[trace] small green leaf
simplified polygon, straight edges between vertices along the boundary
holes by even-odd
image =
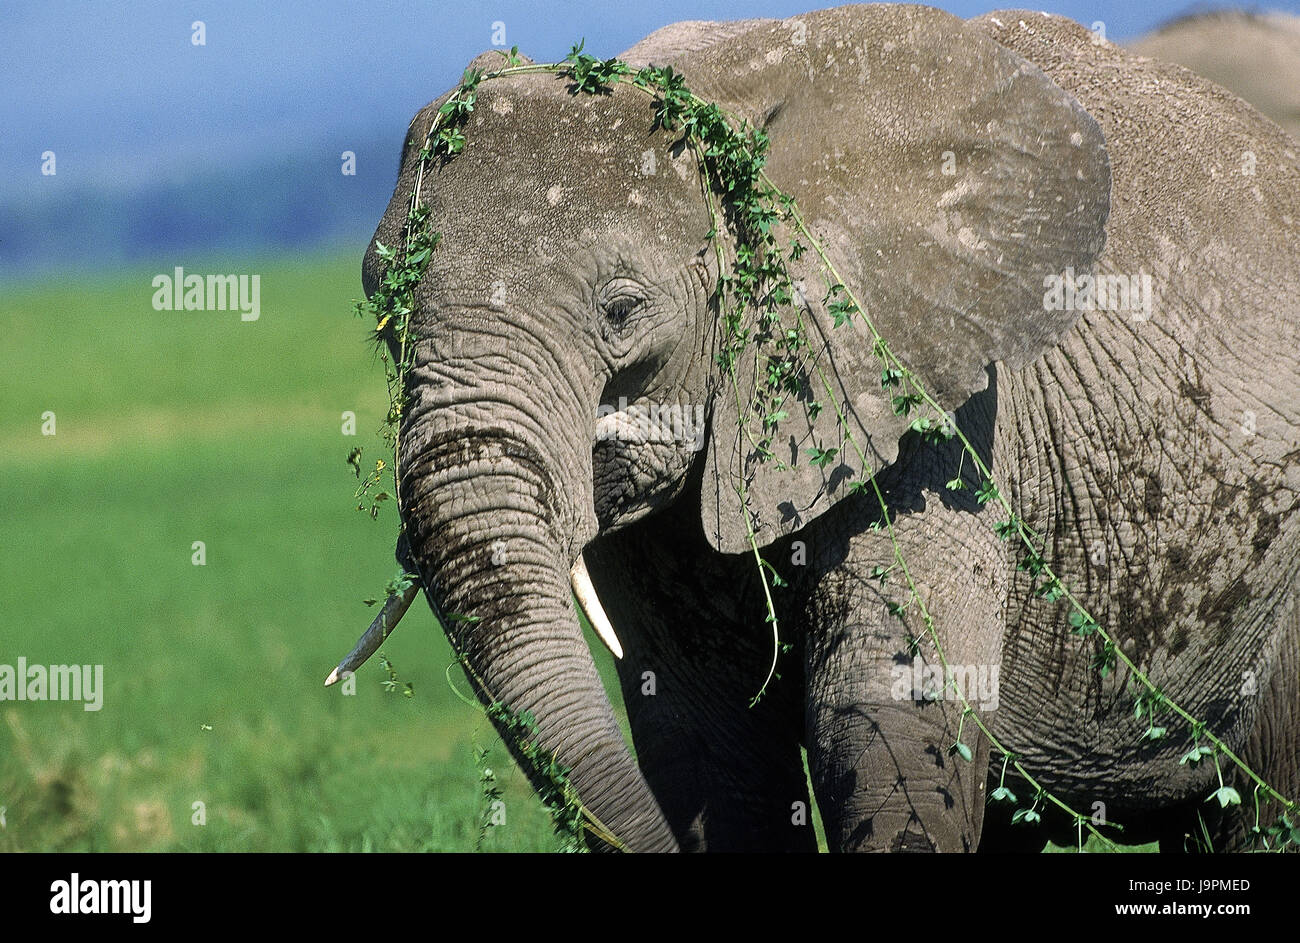
[[[838,328],[844,324],[852,322],[852,315],[860,310],[850,298],[832,302],[827,309],[834,319],[834,327]]]
[[[1076,609],[1071,611],[1068,617],[1068,621],[1072,628],[1072,633],[1080,637],[1087,637],[1095,634],[1098,630],[1098,625],[1088,616],[1082,611]]]
[[[1054,576],[1041,585],[1035,591],[1037,595],[1050,601],[1055,602],[1064,596],[1064,588],[1059,579]]]
[[[910,393],[897,395],[891,399],[891,406],[895,414],[901,416],[907,416],[915,408],[919,406],[923,403],[923,398],[918,393]]]
[[[1213,792],[1207,801],[1215,799],[1219,801],[1221,808],[1225,808],[1241,804],[1241,797],[1237,790],[1229,786],[1223,786]]]
[[[1036,811],[1032,809],[1020,809],[1015,812],[1012,817],[1013,824],[1020,824],[1031,825],[1041,822],[1041,815]]]
[[[805,450],[811,459],[811,463],[815,466],[823,468],[832,462],[839,451],[839,448],[820,449],[822,448],[810,448]]]
[[[1045,567],[1045,563],[1042,558],[1035,551],[1028,551],[1018,564],[1016,569],[1030,573],[1033,576],[1037,576],[1042,572]]]
[[[1101,652],[1094,656],[1091,664],[1094,669],[1098,670],[1102,678],[1106,678],[1117,666],[1117,654],[1114,644],[1109,641],[1105,641],[1102,646]]]

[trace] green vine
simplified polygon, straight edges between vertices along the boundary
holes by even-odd
[[[487,714],[496,724],[506,742],[514,744],[527,773],[538,786],[538,797],[549,813],[554,831],[560,840],[560,850],[569,853],[586,851],[584,836],[586,825],[585,809],[569,781],[569,768],[558,761],[554,753],[541,748],[536,744],[537,725],[534,716],[527,711],[515,712],[499,701],[494,701],[487,708]]]
[[[759,460],[784,468],[771,446],[778,428],[802,395],[815,387],[819,394],[802,404],[811,420],[829,407],[837,418],[838,440],[815,443],[806,451],[813,466],[826,467],[847,449],[857,456],[862,472],[849,485],[852,492],[873,495],[881,515],[874,527],[888,534],[894,562],[871,573],[883,585],[892,573],[901,577],[907,600],[886,603],[891,614],[903,621],[915,610],[926,632],[908,637],[914,656],[927,637],[962,709],[956,739],[947,752],[969,763],[974,755],[962,737],[967,718],[1002,757],[1002,775],[989,801],[1018,804],[1005,779],[1011,768],[1033,789],[1032,803],[1013,812],[1013,823],[1041,822],[1040,807],[1050,802],[1075,823],[1081,850],[1084,829],[1114,847],[1089,819],[1049,792],[992,733],[959,687],[945,657],[932,617],[903,556],[890,509],[871,464],[813,350],[787,265],[813,251],[826,275],[826,289],[821,302],[837,329],[861,319],[880,367],[880,384],[896,416],[910,418],[909,429],[927,443],[957,439],[980,480],[974,495],[979,506],[998,505],[1003,516],[991,526],[999,539],[1017,547],[1018,569],[1031,575],[1035,596],[1065,605],[1071,634],[1100,643],[1091,665],[1103,679],[1123,664],[1136,688],[1134,716],[1148,724],[1140,739],[1156,741],[1168,736],[1168,727],[1155,724],[1158,714],[1171,713],[1187,725],[1193,746],[1179,762],[1193,764],[1208,756],[1214,762],[1220,786],[1207,798],[1225,808],[1242,804],[1238,791],[1225,783],[1219,758],[1225,758],[1252,781],[1256,815],[1252,833],[1268,851],[1300,844],[1299,804],[1276,791],[1201,722],[1160,692],[1063,582],[1043,556],[1044,539],[1018,515],[969,439],[888,344],[802,217],[794,197],[775,186],[764,170],[770,142],[763,130],[695,95],[672,67],[634,69],[617,59],[599,59],[584,52],[580,41],[560,63],[522,65],[516,48],[504,54],[505,66],[493,72],[471,71],[437,112],[421,151],[400,250],[376,244],[387,270],[378,288],[356,313],[374,318],[376,335],[388,339],[394,358],[382,352],[391,403],[382,434],[392,453],[392,466],[378,460],[357,489],[358,507],[377,516],[379,503],[399,496],[396,472],[400,458],[398,428],[407,403],[406,379],[414,346],[410,334],[415,289],[442,237],[429,229],[429,209],[420,196],[426,168],[433,158],[452,159],[467,146],[463,122],[473,110],[480,82],[510,75],[549,73],[568,79],[571,94],[608,95],[616,82],[638,89],[652,97],[654,127],[677,133],[695,156],[712,227],[705,236],[715,249],[719,274],[713,297],[722,331],[716,360],[736,400],[741,427]],[[566,848],[577,848],[584,828],[619,846],[580,804],[557,757],[535,747],[536,723],[530,714],[514,712],[492,700],[486,710],[529,767]],[[737,488],[773,634],[773,659],[752,704],[758,702],[775,676],[782,644],[773,591],[786,584],[760,551],[743,481]],[[1281,803],[1284,812],[1267,828],[1259,823],[1259,795]],[[739,375],[743,357],[753,357],[755,389],[742,391]],[[960,472],[946,486],[955,492],[966,487]],[[348,457],[361,479],[360,449]],[[730,234],[731,254],[719,236],[724,229]],[[392,472],[391,495],[380,483]]]
[[[496,814],[497,804],[501,802],[503,794],[494,770],[487,763],[490,749],[475,747],[474,751],[476,764],[480,773],[481,807],[478,833],[474,850],[481,852],[490,830],[496,826]]]
[[[385,691],[392,693],[400,690],[405,698],[414,698],[414,683],[401,681],[393,664],[382,650],[377,655],[387,677],[381,684]]]
[[[451,680],[449,664],[446,681],[454,694],[467,705],[482,710],[495,725],[505,742],[512,746],[525,773],[535,785],[537,796],[547,810],[553,829],[560,841],[559,850],[570,853],[586,852],[585,834],[590,833],[617,850],[627,850],[625,845],[584,804],[569,779],[570,769],[559,760],[555,752],[544,749],[537,742],[537,721],[529,711],[513,711],[502,700],[489,698],[486,705],[460,692]],[[482,844],[490,825],[490,814],[493,801],[502,798],[495,775],[486,765],[487,751],[477,751],[483,799],[478,847]],[[462,667],[486,695],[488,688],[463,655],[457,655]]]

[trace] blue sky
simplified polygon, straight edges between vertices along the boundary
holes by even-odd
[[[585,37],[588,51],[613,56],[656,28],[677,20],[793,15],[828,4],[810,0],[682,0],[594,3],[589,0],[450,2],[430,0],[279,2],[256,0],[97,3],[2,0],[0,24],[0,200],[35,205],[58,188],[79,186],[107,193],[163,183],[181,187],[202,168],[240,168],[277,154],[315,150],[336,168],[341,150],[358,151],[358,174],[380,173],[390,185],[401,135],[414,111],[453,84],[470,58],[492,45],[493,23],[504,23],[506,40],[537,60],[560,59],[576,39]],[[1184,0],[1050,0],[1043,7],[1088,24],[1102,20],[1111,39],[1131,38],[1193,7]],[[937,4],[963,17],[1013,4],[955,0]],[[49,149],[57,153],[57,178],[40,176],[40,155]],[[206,46],[191,45],[191,22],[205,23]],[[1300,0],[1277,0],[1265,6],[1300,13]],[[376,143],[391,141],[388,154]]]
[[[560,58],[577,38],[586,37],[588,50],[612,56],[657,27],[681,19],[792,15],[820,5],[808,0],[668,0],[660,3],[526,2],[312,2],[267,3],[262,0],[216,2],[45,3],[7,0],[0,9],[0,73],[5,91],[0,107],[0,188],[30,183],[42,150],[58,153],[60,174],[87,174],[104,185],[196,161],[239,161],[260,150],[390,128],[395,142],[413,111],[451,85],[469,59],[490,45],[493,22],[505,23],[507,40],[538,60]],[[1100,18],[1112,39],[1137,35],[1190,6],[1182,0],[1055,0],[1043,6],[1088,24]],[[969,17],[998,7],[994,3],[958,0],[938,5]],[[205,22],[207,46],[191,46],[190,23]],[[1299,0],[1285,0],[1272,6],[1300,10]]]

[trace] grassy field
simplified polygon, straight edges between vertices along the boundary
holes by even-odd
[[[0,307],[5,367],[0,373],[0,468],[7,493],[0,508],[0,664],[103,664],[103,710],[87,713],[79,703],[0,701],[0,850],[472,850],[477,839],[480,793],[473,746],[487,746],[506,792],[506,825],[489,833],[486,850],[540,850],[554,847],[545,815],[481,714],[457,700],[444,677],[451,653],[426,606],[416,606],[384,650],[415,697],[385,691],[377,662],[359,672],[355,697],[321,684],[374,614],[360,600],[379,594],[392,573],[393,512],[374,522],[354,509],[354,477],[344,458],[355,444],[373,454],[385,396],[381,374],[348,307],[359,294],[359,252],[346,257],[267,263],[232,260],[185,261],[189,271],[261,273],[261,318],[245,324],[236,312],[154,312],[149,272],[7,292]],[[356,412],[358,436],[342,435],[343,411]],[[42,436],[42,415],[55,413],[55,435]],[[203,541],[206,565],[192,564],[194,541]],[[207,824],[194,825],[199,801]]]

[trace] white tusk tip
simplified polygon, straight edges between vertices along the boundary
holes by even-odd
[[[575,598],[598,636],[615,657],[621,660],[623,656],[623,649],[597,595],[582,557],[580,554],[570,574]]]

